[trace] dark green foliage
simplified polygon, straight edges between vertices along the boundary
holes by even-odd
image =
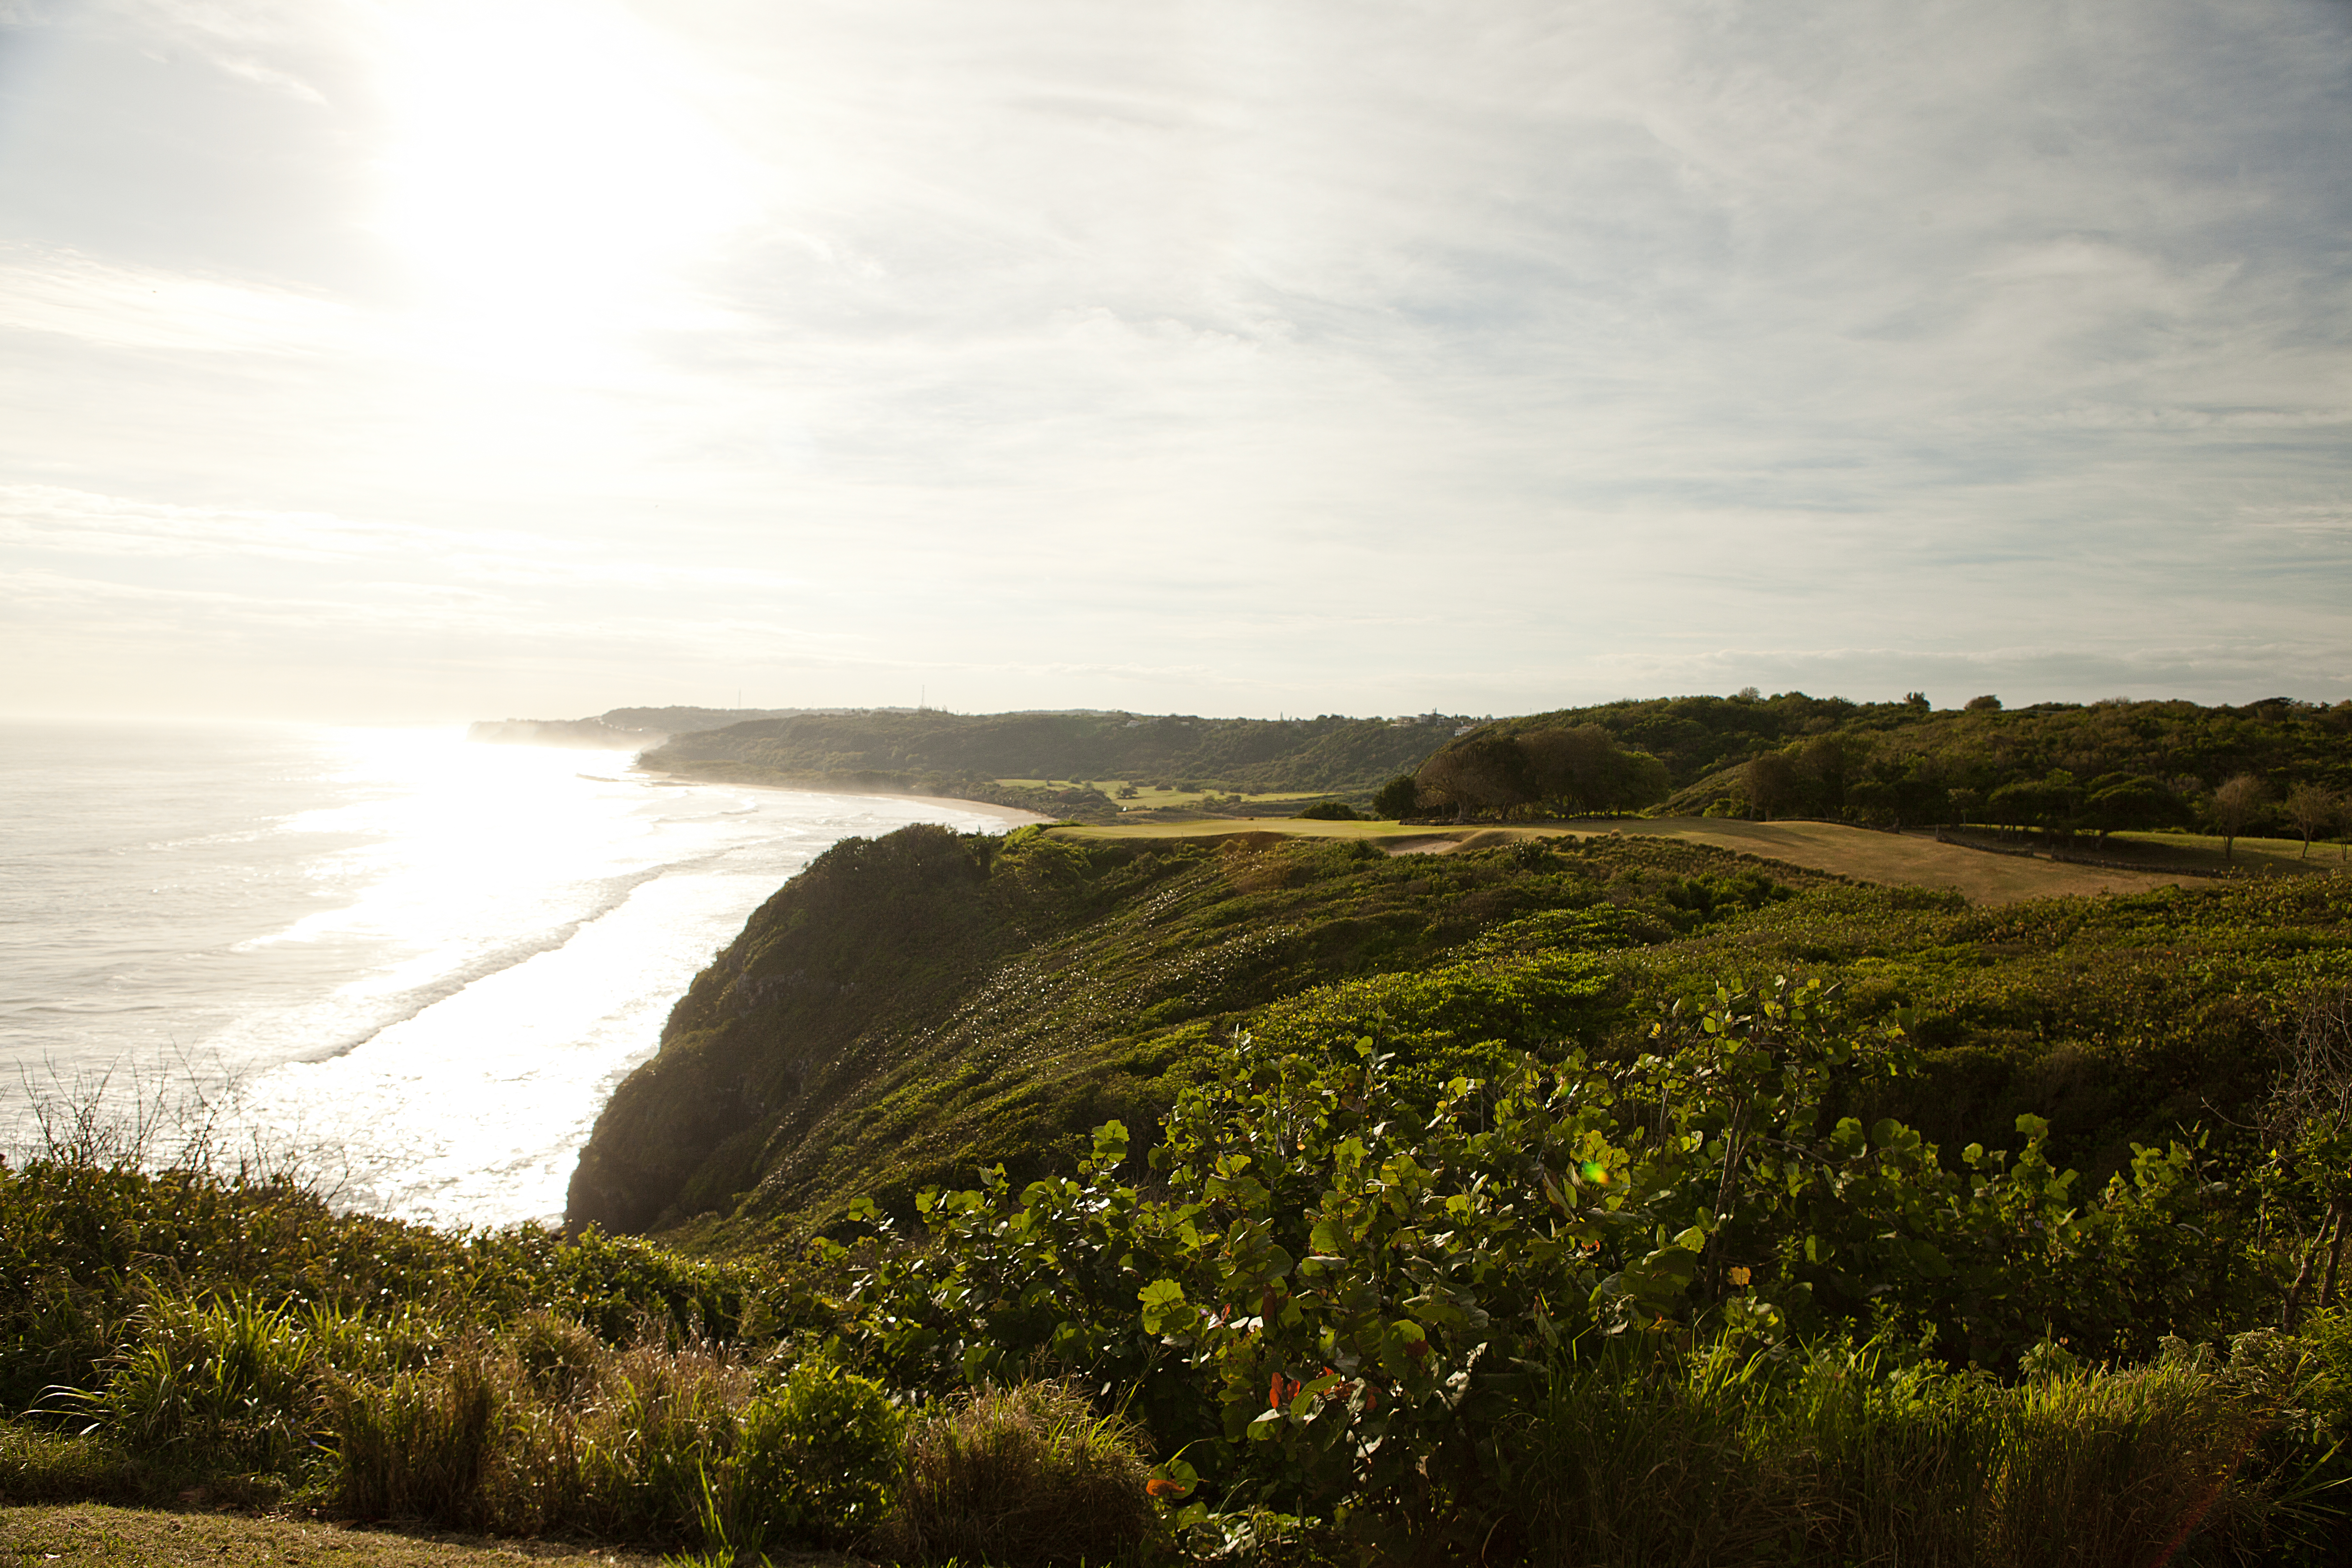
[[[778,1386],[756,1397],[739,1416],[736,1442],[719,1496],[730,1522],[730,1540],[748,1545],[751,1531],[772,1531],[790,1539],[844,1545],[866,1538],[879,1525],[890,1502],[899,1463],[903,1416],[875,1381],[845,1371],[828,1359],[814,1356],[796,1364]]]
[[[2326,706],[2283,699],[2211,709],[2183,701],[2052,703],[2005,711],[1993,698],[1937,712],[1916,693],[1900,702],[1865,703],[1792,693],[1631,700],[1503,720],[1455,738],[1454,720],[1405,723],[1328,718],[1277,722],[1082,713],[962,716],[934,713],[796,714],[681,735],[647,757],[652,765],[723,776],[964,795],[1085,821],[1115,818],[1118,805],[1094,789],[1007,790],[998,777],[1213,779],[1223,790],[1366,790],[1389,778],[1373,814],[1386,820],[1430,811],[1584,813],[1637,809],[1662,799],[1664,815],[1794,816],[1889,826],[1978,820],[2105,833],[2202,821],[2217,786],[2242,772],[2264,779],[2281,798],[2296,784],[2352,791],[2352,702]],[[1419,770],[1418,796],[1401,788],[1398,769]]]
[[[1496,1446],[1518,1483],[1505,1521],[1538,1563],[1605,1564],[1890,1562],[2007,1567],[2100,1563],[2142,1568],[2158,1543],[2181,1540],[2180,1563],[2239,1563],[2265,1544],[2291,1562],[2309,1522],[2255,1486],[2229,1484],[2284,1390],[2257,1351],[2222,1367],[2178,1360],[2098,1378],[2077,1373],[2011,1386],[1911,1363],[1884,1347],[1830,1346],[1779,1364],[1723,1347],[1679,1357],[1622,1342],[1572,1346],[1546,1359],[1534,1396]]]
[[[2190,824],[2207,817],[2214,791],[2237,773],[2253,773],[2282,795],[2298,782],[2340,789],[2352,783],[2352,702],[2326,707],[2278,699],[2240,707],[2204,707],[2183,701],[2043,704],[2006,711],[1996,703],[1937,712],[1906,704],[1861,705],[1789,695],[1760,702],[1704,699],[1624,704],[1511,721],[1517,727],[1581,718],[1656,752],[1668,764],[1677,792],[1658,809],[1664,815],[1721,813],[1847,820],[1880,826],[1969,821],[2102,833]]]
[[[748,1194],[733,1238],[764,1212],[829,1222],[833,1236],[754,1267],[690,1261],[649,1242],[530,1230],[463,1237],[333,1212],[296,1183],[56,1157],[0,1171],[6,1374],[75,1386],[0,1448],[7,1494],[301,1498],[526,1534],[572,1529],[704,1548],[707,1561],[870,1529],[892,1476],[927,1551],[1097,1559],[1164,1531],[1189,1547],[1282,1535],[1302,1513],[1394,1556],[1575,1563],[2131,1562],[2150,1539],[2188,1532],[2181,1562],[2312,1561],[2342,1523],[2352,1352],[2343,1309],[2352,884],[2328,878],[1973,910],[1950,894],[1858,887],[1662,839],[1517,840],[1394,860],[1360,840],[1095,843],[1032,831],[992,841],[928,829],[845,846],[776,897],[682,1002],[639,1108],[704,1140],[678,1190]],[[1139,1435],[1103,1417],[1112,1408],[1152,1434],[1167,1518],[1149,1519]],[[892,1400],[956,1399],[902,1450]],[[1109,1533],[1053,1547],[1039,1530],[1077,1519]]]
[[[634,1226],[701,1212],[824,1217],[862,1189],[908,1218],[913,1190],[1003,1162],[1017,1181],[1073,1167],[1088,1128],[1112,1117],[1146,1129],[1254,1010],[1349,977],[1420,973],[1479,950],[1610,949],[1608,1004],[1531,1037],[1492,1032],[1516,1047],[1624,1039],[1646,1007],[1805,971],[1842,984],[1862,1016],[1906,1018],[1923,1056],[1921,1077],[1882,1087],[1869,1115],[1896,1115],[1947,1149],[2007,1146],[2019,1113],[2047,1117],[2054,1155],[2104,1177],[2130,1164],[2133,1142],[2162,1145],[2184,1125],[2248,1120],[2275,1059],[2267,1032],[2304,987],[2352,976],[2352,892],[2330,879],[1972,910],[1950,893],[1839,887],[1827,878],[1654,837],[1508,842],[1441,857],[1387,858],[1364,842],[1237,836],[1220,842],[1068,840],[1035,832],[996,842],[923,828],[829,856],[769,903],[675,1010],[663,1052],[616,1094],[582,1165],[574,1217]]]
[[[609,1238],[592,1230],[572,1242],[534,1227],[457,1236],[375,1216],[336,1213],[316,1194],[288,1179],[252,1180],[193,1169],[154,1173],[53,1157],[0,1169],[0,1394],[10,1410],[73,1408],[43,1397],[54,1386],[91,1392],[110,1424],[126,1422],[149,1433],[152,1449],[180,1436],[276,1442],[268,1433],[233,1434],[218,1424],[257,1390],[280,1391],[298,1373],[281,1360],[321,1334],[373,1333],[379,1351],[405,1335],[421,1355],[464,1330],[508,1323],[536,1308],[552,1310],[618,1341],[652,1323],[675,1335],[730,1334],[772,1323],[790,1305],[759,1300],[767,1282],[744,1266],[698,1261],[633,1238]],[[148,1373],[153,1397],[133,1394],[133,1379]],[[272,1391],[255,1408],[278,1406]]]
[[[754,1549],[761,1538],[804,1541],[870,1525],[878,1514],[898,1422],[877,1387],[820,1363],[767,1372],[711,1345],[642,1342],[615,1352],[587,1337],[568,1350],[560,1378],[533,1363],[531,1340],[546,1341],[560,1326],[543,1321],[506,1337],[468,1339],[423,1368],[380,1377],[343,1373],[330,1390],[328,1489],[339,1511],[360,1519],[412,1518],[520,1536],[583,1529],[604,1537],[676,1542],[718,1536]]]
[[[1665,765],[1646,752],[1623,747],[1608,731],[1598,725],[1529,728],[1519,721],[1514,726],[1489,726],[1449,743],[1423,763],[1415,779],[1422,807],[1451,810],[1461,820],[1487,814],[1507,817],[1516,815],[1564,816],[1634,811],[1665,795],[1670,783]]]
[[[1002,778],[1097,779],[1182,779],[1188,791],[1202,780],[1249,792],[1367,789],[1401,770],[1414,767],[1450,734],[1450,721],[1403,723],[1328,715],[1311,720],[1269,721],[1092,712],[1049,712],[968,715],[877,711],[842,714],[802,714],[679,735],[645,758],[650,766],[724,776],[818,781],[877,789],[922,789],[986,799],[986,782]],[[1096,792],[1069,803],[1096,815],[1117,808]]]
[[[2280,1057],[2274,1037],[2308,992],[2352,981],[2352,882],[2315,879],[1970,909],[1952,895],[1865,888],[1823,889],[1759,908],[1678,942],[1626,952],[1612,962],[1640,994],[1702,1002],[1717,984],[1755,985],[1799,971],[1843,983],[1848,1005],[1863,1017],[1903,1021],[1922,1053],[1921,1077],[1887,1089],[1873,1111],[1910,1121],[1948,1150],[2006,1144],[2017,1115],[2036,1112],[2051,1121],[2053,1156],[2105,1175],[2129,1165],[2133,1142],[2161,1143],[2199,1123],[2220,1134],[2254,1118]]]
[[[2330,1452],[2338,1430],[2306,1347],[2266,1339],[2221,1373],[2168,1338],[2162,1366],[2104,1378],[2070,1372],[2074,1353],[2125,1349],[2148,1322],[2210,1343],[2275,1300],[2279,1255],[2251,1227],[2217,1231],[2184,1149],[2145,1150],[2134,1171],[2095,1193],[2050,1163],[2030,1118],[2016,1157],[1971,1150],[1948,1167],[1911,1128],[1837,1114],[1856,1086],[1911,1070],[1900,1032],[1843,1026],[1804,989],[1662,1020],[1651,1056],[1610,1067],[1577,1057],[1450,1085],[1424,1110],[1369,1044],[1291,1050],[1253,1040],[1173,1109],[1154,1196],[1119,1180],[1125,1130],[1106,1127],[1076,1178],[925,1196],[927,1249],[875,1254],[850,1292],[852,1336],[892,1377],[928,1385],[1053,1371],[1124,1394],[1224,1498],[1345,1519],[1368,1545],[1458,1555],[1504,1530],[1519,1548],[1564,1561],[1760,1561],[1773,1543],[1817,1562],[1890,1552],[1912,1561],[2043,1562],[2054,1522],[2085,1560],[2124,1561],[2155,1531],[2284,1539],[2293,1512],[2269,1517],[2275,1489]],[[1790,1360],[1790,1342],[1836,1345],[1899,1328],[1910,1359]],[[1937,1363],[2026,1368],[2038,1381],[2011,1391]],[[2256,1442],[2277,1446],[2235,1489],[2227,1476]],[[2214,1255],[2191,1289],[2175,1279],[2189,1251]],[[1633,1465],[1618,1486],[1593,1463]]]
[[[1370,811],[1371,817],[1380,820],[1400,820],[1415,816],[1419,808],[1419,794],[1417,782],[1412,774],[1402,774],[1387,781],[1374,795]]]
[[[1316,803],[1294,814],[1295,818],[1309,820],[1357,821],[1364,819],[1363,815],[1341,801],[1324,801]]]

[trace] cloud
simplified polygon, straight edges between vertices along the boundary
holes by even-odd
[[[349,303],[282,288],[105,262],[71,251],[16,242],[0,245],[0,328],[62,335],[108,348],[316,356],[353,348],[359,314]]]
[[[297,63],[318,37],[322,0],[238,0],[233,5],[215,0],[103,0],[94,7],[97,25],[133,37],[188,50],[226,74],[305,102],[323,105],[329,99]],[[362,19],[359,8],[325,0],[334,21],[348,29]]]
[[[394,574],[515,587],[590,587],[628,589],[643,593],[726,588],[731,592],[787,590],[803,585],[796,576],[754,569],[631,557],[554,537],[476,528],[460,531],[397,522],[360,521],[328,514],[191,507],[142,501],[45,486],[0,486],[0,548],[88,557],[133,557],[168,560],[208,556],[335,566],[364,566]]]
[[[1499,3],[1469,15],[1406,5],[1190,4],[1148,9],[679,0],[657,9],[487,0],[478,8],[126,4],[108,13],[123,38],[203,53],[245,103],[298,104],[349,200],[311,211],[241,132],[203,143],[287,242],[248,266],[40,227],[0,250],[0,317],[24,350],[0,384],[1,546],[24,562],[153,587],[160,562],[253,575],[252,597],[357,604],[480,590],[598,672],[597,626],[725,663],[717,626],[764,658],[822,644],[830,700],[960,659],[994,702],[1122,704],[1121,681],[1239,692],[1323,683],[1318,706],[1530,708],[1660,682],[1846,684],[1859,695],[1988,678],[2058,691],[2174,679],[2210,694],[2339,670],[2352,282],[2343,259],[2352,116],[2335,82],[2352,14],[2299,0],[2058,6]],[[240,70],[238,59],[318,87],[318,102]]]

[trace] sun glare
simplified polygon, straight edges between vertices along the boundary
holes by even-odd
[[[471,0],[404,7],[386,20],[393,32],[385,81],[394,126],[383,166],[383,230],[415,269],[428,316],[467,360],[503,360],[518,370],[553,368],[594,352],[593,344],[678,313],[672,284],[681,265],[751,216],[757,191],[743,157],[694,104],[694,68],[653,30],[617,5],[591,0]]]

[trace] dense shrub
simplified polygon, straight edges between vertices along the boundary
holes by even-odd
[[[1936,1365],[2003,1372],[2122,1349],[2171,1330],[2205,1340],[2242,1325],[2277,1280],[2250,1236],[2215,1226],[2191,1148],[2143,1149],[2131,1170],[2094,1193],[2047,1159],[2036,1120],[2024,1118],[2014,1153],[1970,1148],[1948,1167],[1915,1131],[1887,1117],[1866,1126],[1841,1105],[1914,1065],[1900,1029],[1845,1025],[1813,987],[1785,987],[1660,1020],[1649,1052],[1627,1061],[1527,1060],[1488,1080],[1458,1079],[1422,1104],[1368,1040],[1345,1052],[1240,1044],[1222,1078],[1182,1097],[1154,1154],[1164,1197],[1119,1182],[1125,1130],[1108,1126],[1077,1177],[924,1196],[929,1248],[878,1256],[857,1275],[851,1299],[861,1344],[893,1376],[919,1386],[1052,1371],[1124,1390],[1163,1443],[1182,1443],[1224,1499],[1348,1519],[1370,1539],[1437,1540],[1511,1512],[1521,1464],[1491,1440],[1546,1397],[1529,1369],[1594,1336],[1650,1345],[1664,1365],[1688,1345],[1782,1358],[1794,1347],[1897,1330]],[[2247,1435],[2216,1399],[2147,1417],[2169,1435],[2098,1462],[2157,1477],[2160,1447],[2207,1455]],[[1954,1482],[1989,1509],[2032,1470],[2011,1447],[1967,1450]],[[2110,1415],[2146,1391],[2187,1384],[2093,1379]],[[2053,1404],[2022,1430],[2064,1424]],[[1675,1443],[1709,1441],[1701,1419]],[[1744,1421],[1736,1400],[1709,1419]]]
[[[779,1385],[755,1398],[739,1417],[736,1446],[725,1470],[725,1506],[738,1543],[747,1539],[746,1526],[795,1539],[843,1544],[868,1536],[884,1516],[898,1466],[902,1417],[879,1384],[820,1357],[799,1362]]]
[[[2224,1364],[2180,1355],[2144,1367],[2096,1373],[2075,1367],[2006,1387],[1979,1373],[1955,1374],[1872,1347],[1827,1346],[1792,1363],[1738,1352],[1721,1343],[1685,1355],[1617,1342],[1568,1347],[1546,1360],[1540,1388],[1498,1436],[1496,1458],[1518,1479],[1492,1521],[1538,1563],[1585,1565],[1795,1562],[2141,1568],[2162,1548],[2196,1542],[2174,1563],[2231,1563],[2266,1548],[2285,1557],[2326,1542],[2271,1500],[2265,1477],[2241,1475],[2250,1448],[2311,1380],[2306,1363],[2258,1344]]]

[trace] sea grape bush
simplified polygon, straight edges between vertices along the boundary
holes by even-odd
[[[1082,1376],[1140,1413],[1234,1496],[1392,1528],[1449,1510],[1497,1478],[1494,1436],[1533,1395],[1538,1369],[1561,1345],[1599,1337],[1773,1347],[1860,1328],[1903,1332],[1950,1363],[2004,1367],[2045,1341],[2089,1354],[2219,1328],[2253,1299],[2254,1263],[2218,1218],[2200,1150],[2150,1147],[2096,1194],[2045,1157],[2045,1124],[2021,1117],[2015,1152],[1969,1147],[1948,1164],[1909,1126],[1848,1113],[1916,1063],[1900,1025],[1849,1026],[1817,984],[1784,983],[1662,1016],[1638,1056],[1520,1060],[1489,1079],[1454,1079],[1434,1100],[1402,1090],[1411,1075],[1369,1039],[1318,1052],[1239,1040],[1220,1076],[1182,1094],[1152,1155],[1153,1191],[1120,1180],[1126,1130],[1107,1125],[1076,1176],[1013,1187],[998,1172],[976,1191],[923,1194],[929,1248],[871,1250],[849,1293],[851,1332],[898,1379],[982,1381],[1042,1373]]]

